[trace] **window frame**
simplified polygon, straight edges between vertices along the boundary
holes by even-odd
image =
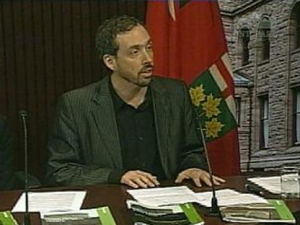
[[[297,88],[294,88],[292,93],[293,97],[292,106],[292,139],[293,145],[297,146],[300,145],[300,87],[295,87]]]
[[[261,62],[262,61],[269,60],[270,58],[270,37],[271,25],[269,17],[265,16],[263,16],[259,24],[258,30],[259,34],[259,40],[261,44],[260,55]]]
[[[235,97],[236,113],[236,121],[239,128],[241,124],[241,107],[242,101],[241,97],[237,96]]]
[[[263,149],[267,149],[269,145],[269,100],[268,95],[265,95],[260,97],[260,143],[260,148]]]
[[[245,27],[243,27],[240,31],[241,51],[242,49],[241,58],[241,65],[244,66],[248,64],[249,64],[250,53],[249,48],[250,36],[250,32],[249,28]]]

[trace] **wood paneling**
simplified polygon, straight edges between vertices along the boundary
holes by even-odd
[[[51,1],[37,0],[1,0],[0,5],[0,113],[8,116],[15,135],[15,152],[16,158],[15,163],[17,170],[23,170],[23,138],[22,125],[18,113],[22,108],[28,112],[29,154],[29,171],[43,181],[44,172],[47,156],[46,142],[47,138],[47,133],[50,128],[57,98],[64,92],[86,85],[103,77],[107,72],[98,60],[94,46],[94,38],[96,30],[102,21],[114,15],[121,15],[126,14],[138,17],[139,19],[144,20],[146,5],[145,0],[122,0],[118,1],[108,0],[64,0],[60,1],[56,0]]]

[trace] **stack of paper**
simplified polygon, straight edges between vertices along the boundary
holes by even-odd
[[[267,200],[259,196],[253,194],[243,193],[230,189],[222,189],[216,191],[216,195],[221,214],[225,221],[246,223],[255,222],[278,223],[295,223],[295,219],[288,208],[282,200]],[[211,207],[212,191],[196,193],[184,186],[178,187],[157,188],[130,190],[128,191],[137,202],[132,203],[128,202],[128,207],[132,209],[140,216],[140,222],[149,222],[149,218],[157,222],[157,215],[169,214],[169,216],[174,216],[177,208],[185,203],[192,203],[190,202],[198,203],[206,207]],[[164,208],[167,206],[177,206],[174,208]],[[174,210],[169,213],[167,213],[167,210]],[[180,221],[181,217],[173,217],[176,218]],[[148,223],[151,224],[160,224],[158,223]],[[178,222],[174,224],[182,224]],[[203,220],[202,219],[200,224],[202,224]]]
[[[82,204],[84,199],[86,195],[86,191],[61,191],[57,192],[28,192],[28,203],[29,212],[40,212],[41,216],[41,220],[43,225],[55,225],[59,224],[82,225],[115,225],[114,219],[108,207],[104,207],[89,209],[81,209]],[[15,212],[25,212],[25,194],[23,193],[15,205],[12,211]]]
[[[57,192],[28,192],[28,203],[29,212],[39,212],[60,211],[67,211],[78,210],[80,209],[86,194],[86,191],[61,191]],[[13,208],[12,212],[25,212],[25,193],[23,193]]]
[[[243,193],[230,189],[222,189],[216,191],[216,196],[218,201],[218,205],[221,206],[227,206],[239,204],[246,204],[263,203],[267,203],[267,200],[259,196],[253,194]],[[212,192],[210,191],[208,192],[204,192],[196,193],[197,201],[200,204],[206,207],[211,207]]]
[[[268,223],[272,224],[283,223],[295,224],[296,223],[295,219],[289,209],[286,205],[283,200],[268,200],[268,204],[257,204],[237,205],[220,207],[221,214],[224,221],[232,222],[247,223]]]
[[[185,186],[179,187],[173,187],[159,188],[143,189],[127,190],[133,197],[137,201],[127,200],[128,208],[133,211],[133,219],[136,224],[141,224],[145,225],[149,224],[154,225],[168,224],[181,225],[185,225],[189,224],[196,225],[203,225],[204,221],[198,213],[191,202],[195,202],[196,198],[195,193]]]
[[[41,213],[41,217],[42,225],[56,225],[60,224],[75,225],[116,225],[116,224],[112,215],[108,207],[99,207],[101,208],[83,209],[77,211],[59,212],[43,212]]]
[[[132,210],[133,220],[135,223],[141,225],[141,224],[145,225],[149,224],[154,225],[168,224],[169,225],[191,225],[189,224],[198,225],[203,225],[204,222],[191,203],[180,204],[164,206],[151,206],[140,203],[136,201],[131,200],[127,200],[127,204],[128,208]]]
[[[188,203],[197,203],[202,205],[206,207],[210,207],[211,205],[212,191],[202,192],[196,193],[191,190],[185,186],[181,186],[179,187],[153,188],[149,189],[142,189],[128,190],[129,194],[131,194],[135,200],[141,203],[152,206],[158,206],[179,204]],[[218,201],[219,206],[225,206],[237,204],[267,203],[267,200],[263,198],[253,194],[242,193],[231,189],[223,189],[215,191]]]
[[[151,206],[157,206],[170,205],[187,203],[194,202],[196,201],[196,197],[194,192],[187,187],[185,186],[181,186],[177,187],[168,187],[158,188],[140,189],[128,190],[128,192],[134,199],[143,204]]]
[[[270,177],[262,177],[248,178],[248,181],[252,182],[266,190],[274,194],[280,194],[281,192],[280,180],[280,176],[272,176]]]

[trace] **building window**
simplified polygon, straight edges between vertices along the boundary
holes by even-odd
[[[260,97],[260,136],[260,147],[262,148],[266,148],[268,147],[269,133],[269,105],[268,96],[262,96],[264,97]]]
[[[235,97],[236,111],[236,118],[238,126],[240,126],[241,114],[241,97]]]
[[[259,25],[259,30],[258,28],[259,36],[258,34],[260,45],[260,57],[261,61],[268,60],[270,56],[270,41],[269,37],[271,26],[270,22],[268,17],[263,17]]]
[[[300,143],[300,88],[295,88],[293,92],[293,142],[295,145],[299,145]]]
[[[248,28],[245,27],[241,29],[240,33],[240,37],[239,37],[241,45],[241,58],[242,66],[249,64],[249,46],[250,36],[250,32]]]
[[[291,16],[291,22],[290,26],[291,32],[291,45],[292,49],[295,49],[300,48],[300,2],[296,3],[292,11]]]

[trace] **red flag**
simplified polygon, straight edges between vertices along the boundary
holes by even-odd
[[[153,39],[155,69],[154,70],[155,74],[183,79],[189,86],[190,95],[204,132],[213,172],[218,175],[236,175],[240,173],[240,162],[237,127],[235,116],[234,89],[233,77],[227,52],[227,47],[217,0],[184,0],[179,1],[169,0],[168,1],[148,0],[146,20],[146,25]]]

